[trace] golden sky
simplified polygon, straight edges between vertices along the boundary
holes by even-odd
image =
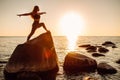
[[[78,35],[87,36],[120,36],[120,0],[0,0],[0,36],[26,36],[29,34],[32,27],[33,20],[29,16],[21,17],[15,16],[18,14],[22,13],[31,12],[32,11],[34,6],[37,5],[39,6],[41,11],[45,11],[47,14],[41,16],[41,22],[44,22],[47,28],[51,31],[54,36],[58,36],[65,35],[65,33],[64,32],[69,30],[71,29],[73,29],[73,34],[75,31],[76,30],[82,32]],[[81,25],[75,25],[77,23],[73,23],[73,25],[74,27],[75,28],[71,28],[72,26],[67,26],[62,27],[60,24],[61,20],[63,19],[65,15],[69,15],[71,11],[82,17],[80,23],[84,22],[84,26],[81,26],[81,28],[78,27]],[[41,28],[37,30],[34,35],[37,35],[44,31],[45,30]],[[69,23],[69,18],[72,16],[70,16],[66,19],[64,20],[67,20],[61,23],[67,23],[66,25]],[[78,19],[74,18],[76,19],[74,20],[80,20]],[[71,34],[72,32],[72,30],[71,30]],[[72,25],[71,23],[70,25]]]

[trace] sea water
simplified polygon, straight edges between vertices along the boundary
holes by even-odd
[[[119,58],[120,60],[120,36],[79,36],[76,41],[75,44],[74,50],[73,48],[72,50],[69,48],[69,44],[71,44],[67,38],[68,37],[62,36],[53,36],[53,39],[55,47],[56,52],[58,57],[59,63],[59,71],[57,75],[56,80],[83,80],[84,78],[89,76],[95,78],[97,80],[120,80],[120,64],[117,64],[116,62]],[[63,68],[64,59],[68,52],[69,53],[71,51],[73,51],[77,53],[79,53],[85,55],[94,59],[98,62],[97,63],[105,62],[110,65],[116,69],[117,69],[117,73],[113,74],[101,75],[96,72],[92,73],[80,73],[68,75],[65,74]],[[17,45],[20,44],[24,43],[26,41],[26,37],[9,37],[3,36],[1,37],[0,38],[0,80],[4,80],[3,73],[4,65],[5,67],[6,63],[10,57]],[[104,54],[106,56],[100,57],[94,57],[83,48],[80,48],[79,45],[88,44],[94,45],[97,46],[102,46],[100,45],[106,41],[110,41],[116,44],[117,48],[107,47],[108,50],[109,48],[109,52],[108,52]]]

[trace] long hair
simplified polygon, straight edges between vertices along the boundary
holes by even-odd
[[[39,11],[39,7],[37,6],[38,5],[34,6],[33,12],[35,12]]]

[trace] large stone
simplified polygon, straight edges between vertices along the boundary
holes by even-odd
[[[97,67],[98,73],[101,74],[113,74],[117,72],[117,70],[108,64],[106,63],[99,63]]]
[[[63,67],[66,73],[70,73],[83,72],[88,72],[95,71],[95,70],[97,66],[97,62],[95,60],[84,55],[72,52],[70,53],[68,53],[65,58],[64,65]]]
[[[18,45],[11,56],[6,66],[5,67],[4,71],[5,79],[8,80],[18,80],[22,79],[21,80],[25,79],[27,80],[31,80],[31,78],[35,78],[35,80],[54,80],[54,79],[47,78],[48,75],[49,77],[51,73],[57,73],[58,70],[57,57],[54,45],[51,34],[50,32],[45,32],[47,33],[44,33],[37,37],[31,40],[30,41],[23,44]],[[9,78],[13,77],[11,76],[14,76],[14,79],[9,79]]]

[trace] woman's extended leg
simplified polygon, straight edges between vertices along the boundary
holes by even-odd
[[[29,40],[34,33],[37,28],[35,28],[33,27],[30,33],[27,38],[27,41],[29,41]]]

